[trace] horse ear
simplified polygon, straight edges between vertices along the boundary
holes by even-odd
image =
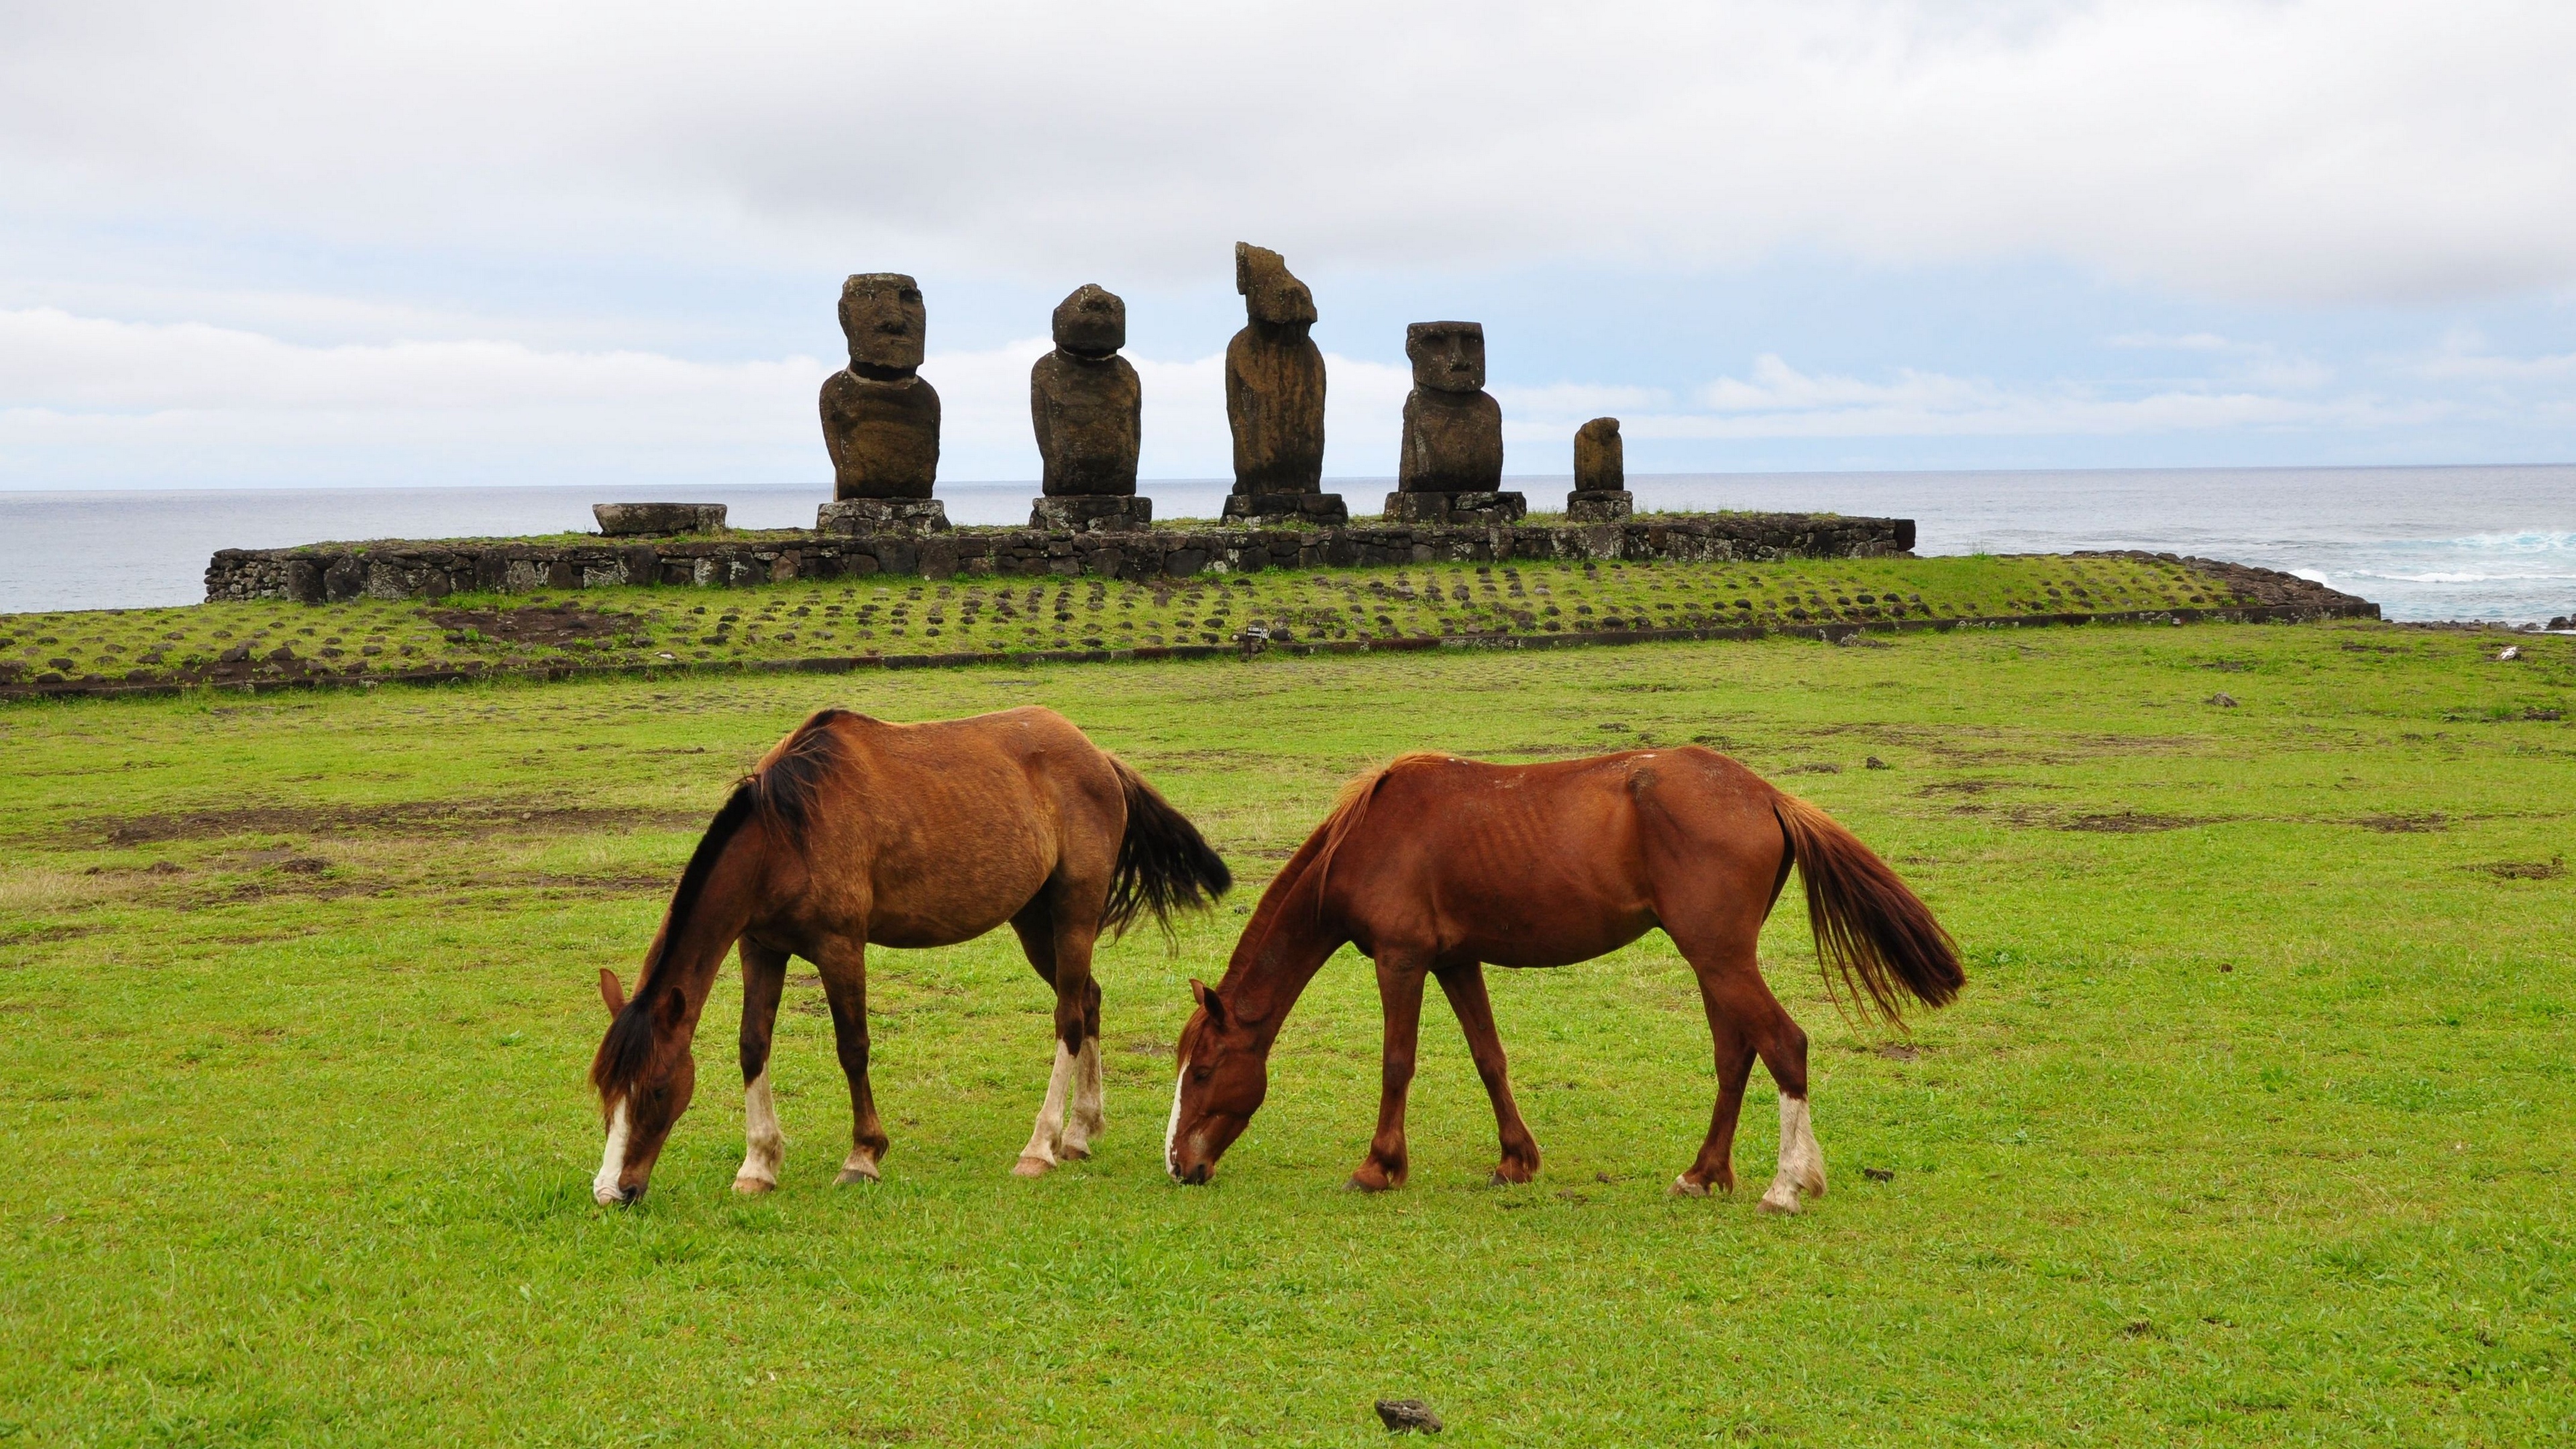
[[[1222,1028],[1225,1020],[1221,999],[1217,994],[1198,979],[1192,977],[1190,984],[1195,1002],[1206,1013],[1211,1025]]]
[[[625,1003],[625,995],[619,979],[613,970],[603,967],[599,973],[599,990],[609,1013],[613,1017],[621,1011]]]

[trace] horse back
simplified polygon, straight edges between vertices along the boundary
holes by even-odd
[[[1083,881],[1097,877],[1104,895],[1124,821],[1123,795],[1110,759],[1060,714],[1040,707],[1026,707],[962,719],[900,725],[846,712],[833,719],[834,766],[821,786],[815,817],[786,893],[799,899],[797,914],[845,920],[864,916],[872,942],[902,946],[947,944],[977,936],[1011,918],[1059,873]]]
[[[1534,765],[1499,765],[1442,756],[1406,756],[1384,771],[1336,852],[1326,889],[1366,948],[1372,937],[1502,965],[1553,965],[1588,959],[1632,941],[1673,913],[1684,877],[1704,883],[1689,895],[1752,893],[1755,924],[1767,908],[1784,847],[1770,808],[1772,788],[1728,757],[1695,746],[1635,751]]]

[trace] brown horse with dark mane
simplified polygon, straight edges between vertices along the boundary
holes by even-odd
[[[1758,1055],[1778,1083],[1782,1132],[1777,1174],[1760,1206],[1785,1213],[1826,1190],[1825,1163],[1810,1126],[1805,1035],[1771,994],[1757,965],[1757,936],[1793,865],[1802,871],[1817,949],[1829,989],[1894,1022],[1901,993],[1934,1008],[1953,1000],[1965,978],[1949,936],[1888,866],[1828,816],[1712,750],[1687,746],[1528,766],[1503,766],[1414,754],[1353,782],[1265,892],[1217,987],[1191,982],[1199,1004],[1182,1033],[1165,1165],[1179,1181],[1205,1183],[1267,1094],[1267,1057],[1293,1003],[1329,955],[1348,942],[1374,959],[1384,1015],[1381,1106],[1375,1136],[1349,1187],[1377,1191],[1401,1185],[1409,1169],[1404,1126],[1425,978],[1437,979],[1456,1014],[1498,1120],[1502,1154],[1494,1182],[1530,1182],[1540,1153],[1513,1100],[1482,967],[1551,967],[1596,958],[1661,926],[1695,972],[1714,1043],[1718,1093],[1706,1139],[1674,1192],[1732,1191],[1732,1139],[1752,1062]]]
[[[1052,711],[1031,707],[955,721],[894,725],[835,708],[816,713],[780,742],[735,789],[693,851],[629,1000],[606,968],[599,981],[612,1020],[591,1067],[608,1130],[594,1195],[604,1206],[631,1202],[644,1192],[656,1158],[694,1090],[693,1031],[727,952],[739,941],[745,988],[739,1056],[746,1090],[747,1151],[734,1188],[752,1194],[774,1188],[784,1155],[766,1068],[789,956],[813,962],[823,984],[853,1105],[852,1147],[838,1181],[877,1180],[888,1143],[869,1090],[865,947],[931,947],[966,941],[1008,921],[1038,975],[1056,991],[1054,1068],[1033,1134],[1014,1171],[1031,1177],[1086,1154],[1102,1127],[1099,989],[1090,972],[1096,937],[1121,931],[1138,915],[1206,905],[1230,886],[1228,869],[1195,828],[1138,775]]]

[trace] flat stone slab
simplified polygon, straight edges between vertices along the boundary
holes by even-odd
[[[664,536],[715,531],[724,527],[728,505],[663,502],[593,504],[592,510],[603,535],[615,537],[636,536]]]
[[[1227,524],[1258,528],[1281,527],[1341,527],[1349,522],[1348,507],[1339,494],[1322,493],[1278,492],[1229,494],[1223,506],[1222,519]]]
[[[1033,499],[1030,527],[1038,530],[1129,532],[1151,527],[1152,499],[1139,496],[1043,496]]]
[[[1614,522],[1630,517],[1634,511],[1633,493],[1625,490],[1576,490],[1567,495],[1566,516],[1572,521],[1582,523]]]
[[[1476,525],[1511,524],[1527,516],[1526,497],[1518,491],[1401,491],[1387,494],[1383,511],[1386,520],[1433,524]]]
[[[935,499],[888,499],[862,498],[838,500],[818,507],[817,532],[845,536],[900,535],[945,531],[952,528],[942,501]]]

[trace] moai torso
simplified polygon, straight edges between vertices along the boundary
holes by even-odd
[[[1240,243],[1237,247],[1238,291],[1246,297],[1248,323],[1228,344],[1225,373],[1227,409],[1232,431],[1236,494],[1319,492],[1323,459],[1326,377],[1322,354],[1308,333],[1317,315],[1310,291],[1287,271],[1278,253]]]
[[[1573,471],[1575,490],[1585,492],[1624,490],[1624,458],[1618,418],[1603,417],[1590,420],[1579,428],[1574,438]]]
[[[1503,464],[1500,404],[1484,391],[1484,350],[1480,324],[1435,321],[1409,326],[1406,351],[1413,364],[1415,386],[1406,400],[1398,483],[1401,492],[1489,492],[1499,490]]]
[[[822,427],[835,474],[835,498],[928,499],[932,494],[938,457],[940,405],[936,390],[916,373],[924,354],[925,318],[921,295],[912,278],[898,274],[859,274],[847,279],[838,312],[849,346],[850,366],[826,379],[819,397]]]
[[[1042,492],[1047,496],[1134,496],[1141,434],[1141,383],[1133,367],[1116,353],[1124,341],[1124,302],[1095,285],[1086,285],[1067,297],[1054,313],[1055,350],[1038,360],[1031,373],[1031,415],[1042,462]]]

